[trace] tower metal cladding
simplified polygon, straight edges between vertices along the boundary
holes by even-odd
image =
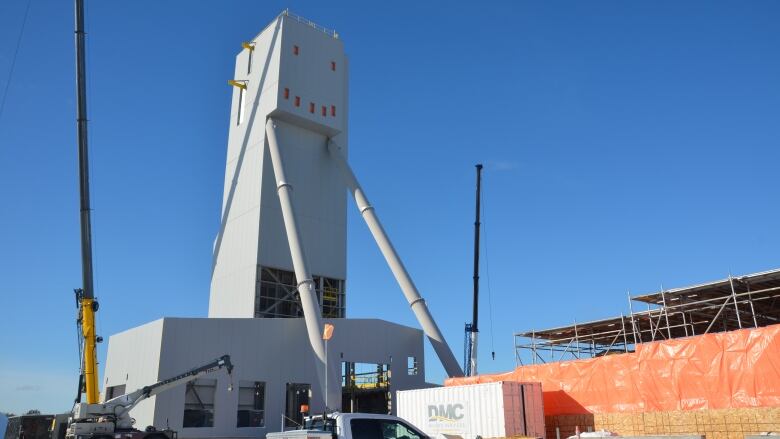
[[[335,32],[285,11],[250,41],[244,42],[236,60],[235,77],[227,82],[234,87],[230,122],[221,223],[214,245],[209,317],[305,317],[309,342],[315,357],[319,391],[324,393],[326,360],[322,316],[345,317],[346,241],[346,188],[336,164],[328,160],[327,141],[333,137],[346,144],[347,62],[342,43]],[[326,395],[326,404],[338,395]]]
[[[221,225],[214,243],[209,317],[303,317],[306,321],[308,338],[317,359],[321,386],[324,381],[326,360],[322,332],[322,317],[346,317],[345,283],[346,277],[346,191],[352,193],[359,209],[406,298],[450,376],[462,375],[461,369],[366,198],[347,162],[347,117],[348,61],[341,41],[335,32],[285,11],[252,40],[243,43],[241,52],[237,56],[234,78],[228,81],[233,91]]]
[[[340,144],[347,145],[347,61],[342,42],[334,31],[323,28],[285,11],[253,39],[244,43],[236,58],[233,89],[221,223],[214,244],[209,317],[302,317],[304,312],[298,286],[303,281],[316,292],[321,314],[327,317],[345,317],[346,243],[346,188],[337,165],[328,159],[327,138],[338,139]],[[304,254],[299,260],[307,265],[310,279],[302,279],[294,265],[295,251],[290,248],[281,195],[290,201]],[[279,165],[275,165],[265,125],[273,119],[273,132],[278,141]],[[278,173],[283,170],[285,182],[277,181]]]

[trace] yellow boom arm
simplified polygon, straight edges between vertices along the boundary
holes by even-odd
[[[95,316],[98,307],[96,301],[91,298],[81,297],[79,300],[79,306],[81,329],[84,343],[83,350],[83,372],[87,403],[91,404],[95,404],[99,402],[98,369],[97,364]]]

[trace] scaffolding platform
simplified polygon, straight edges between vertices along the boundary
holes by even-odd
[[[615,317],[542,330],[533,330],[514,334],[516,365],[524,365],[523,357],[531,359],[524,364],[533,364],[596,357],[634,351],[637,344],[747,328],[756,328],[780,323],[780,269],[739,276],[732,276],[716,281],[636,296],[629,295],[629,313]],[[635,311],[635,301],[647,306],[647,310]]]

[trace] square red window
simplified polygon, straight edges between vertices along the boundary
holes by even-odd
[[[336,70],[336,63],[337,62],[333,61],[331,63],[331,70],[334,71]]]
[[[294,102],[294,104],[296,107],[300,107],[300,97],[298,96],[296,96]]]
[[[284,99],[289,99],[290,92],[289,88],[285,88],[284,91]]]
[[[331,108],[331,116],[335,117],[336,115],[336,109],[335,105],[332,105]]]
[[[312,101],[309,106],[309,112],[313,114],[315,111],[315,105]]]
[[[327,116],[327,108],[326,106],[322,106],[321,109],[321,115],[323,116]]]
[[[295,45],[293,47],[293,54],[295,55],[299,55],[299,46]]]

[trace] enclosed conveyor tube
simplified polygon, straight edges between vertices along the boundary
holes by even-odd
[[[292,187],[286,179],[280,149],[278,143],[273,119],[269,118],[266,124],[266,131],[270,155],[277,186],[277,192],[281,206],[283,219],[292,258],[294,270],[298,283],[297,287],[299,294],[309,339],[314,353],[319,386],[321,391],[326,377],[326,363],[325,346],[322,336],[323,326],[321,314],[312,276],[310,272],[302,243],[294,209],[292,203]],[[324,399],[327,408],[329,402],[326,394]]]
[[[354,198],[360,212],[401,289],[423,330],[430,341],[445,370],[449,377],[463,377],[463,371],[435,322],[424,300],[420,295],[398,254],[389,239],[368,199],[341,151],[340,147],[330,139],[327,146],[331,156],[339,165],[348,187]]]

